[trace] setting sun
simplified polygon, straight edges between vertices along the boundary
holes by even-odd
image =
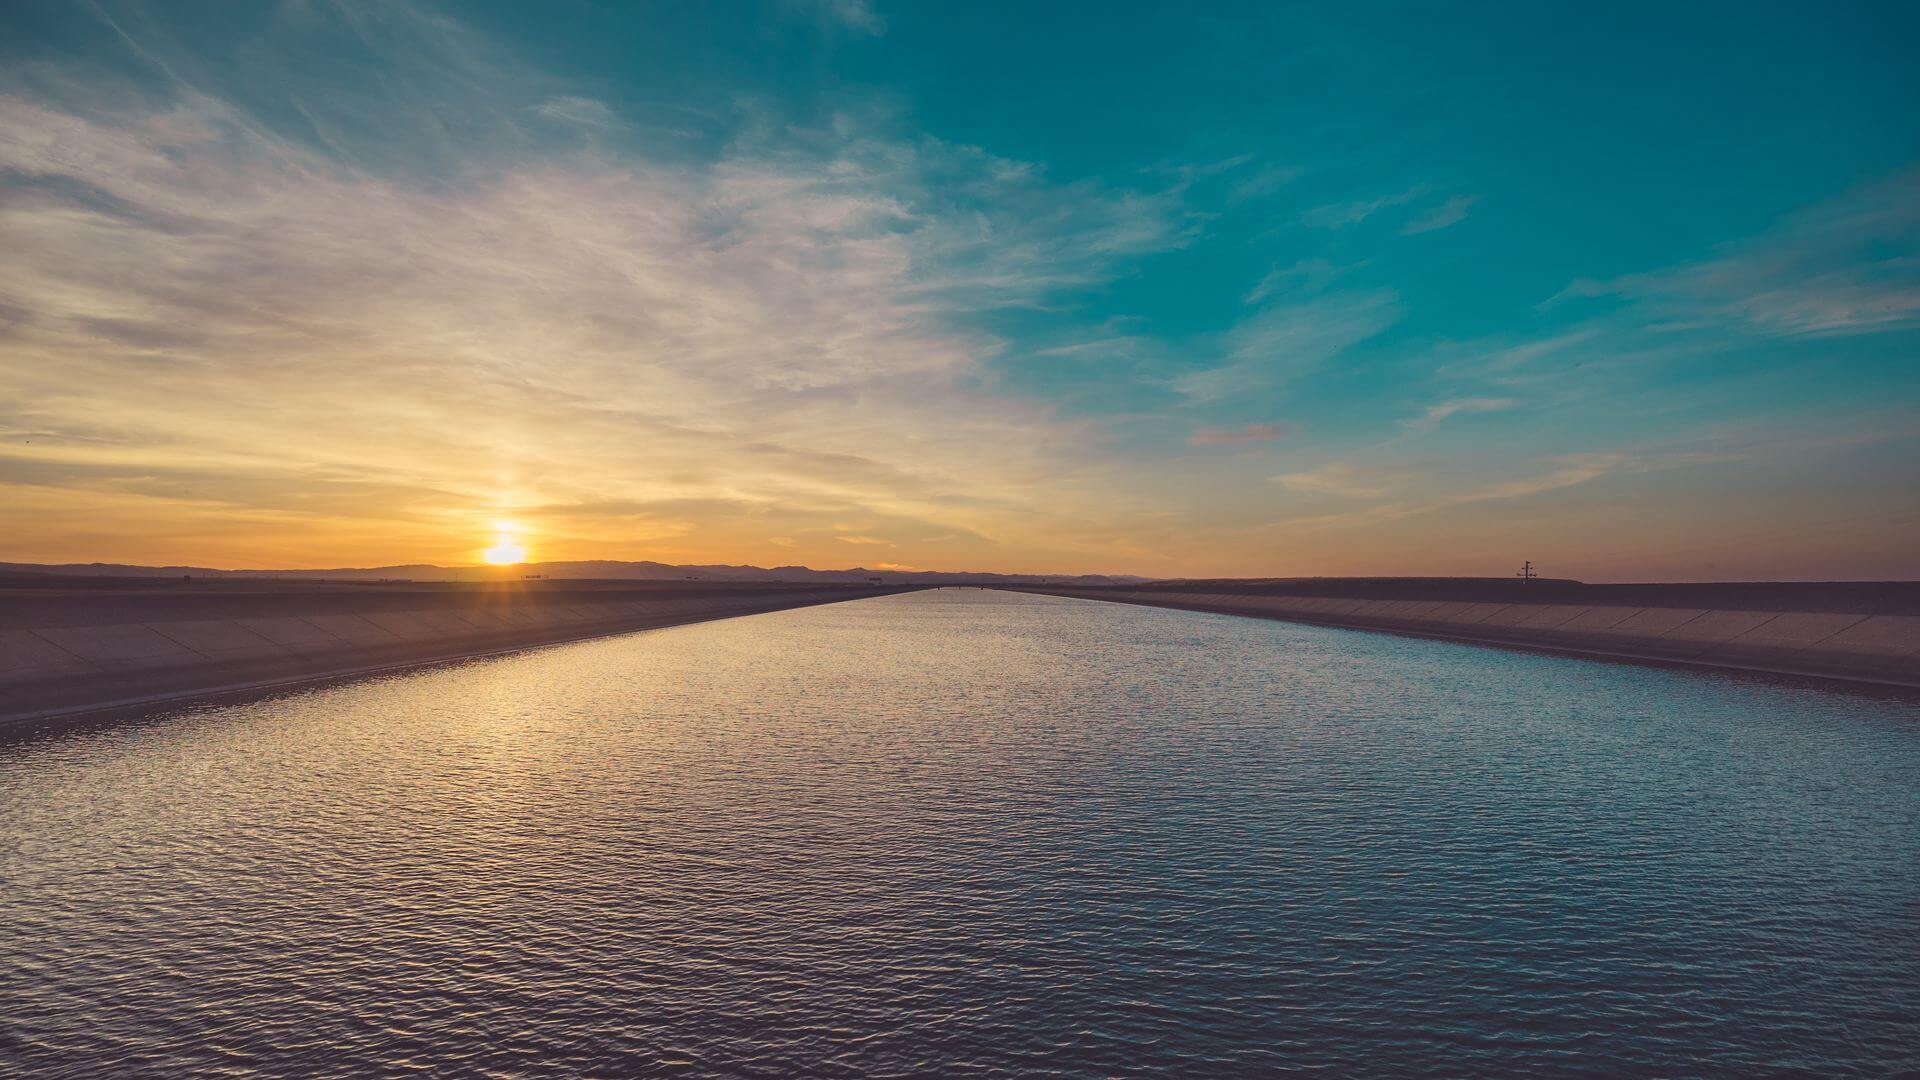
[[[516,542],[512,537],[500,536],[492,547],[486,549],[481,553],[483,559],[487,564],[501,566],[517,564],[525,560],[527,552],[524,546]]]

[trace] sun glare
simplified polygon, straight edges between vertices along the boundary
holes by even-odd
[[[482,557],[487,564],[499,566],[512,565],[524,561],[526,554],[526,548],[511,537],[501,536],[496,538],[496,543],[482,552]]]

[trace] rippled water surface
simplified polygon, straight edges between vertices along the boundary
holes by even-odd
[[[1242,1075],[1318,1069],[1328,1074],[1881,1075],[1920,1068],[1920,715],[1915,702],[1253,620],[994,592],[941,590],[657,631],[0,745],[0,1075],[112,1075]]]

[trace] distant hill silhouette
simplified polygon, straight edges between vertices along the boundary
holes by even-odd
[[[728,565],[671,565],[654,561],[588,561],[528,563],[507,567],[414,564],[377,567],[281,570],[227,570],[189,566],[144,566],[106,563],[56,564],[0,563],[0,574],[18,577],[154,578],[158,577],[253,578],[292,580],[375,581],[383,580],[442,581],[475,581],[536,575],[547,579],[778,582],[865,582],[876,577],[890,583],[948,584],[1047,583],[1092,585],[1137,583],[1149,579],[1115,575],[1060,575],[855,569],[817,570],[802,566],[761,567]]]

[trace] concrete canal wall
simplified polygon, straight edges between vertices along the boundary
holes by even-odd
[[[854,599],[900,591],[896,588],[837,586],[737,586],[701,588],[569,588],[557,582],[541,588],[216,587],[136,590],[18,590],[0,595],[0,723],[312,681],[671,625]]]
[[[1913,583],[1844,583],[1840,585],[1592,586],[1560,581],[1543,587],[1499,582],[1477,587],[1461,583],[1394,584],[1379,581],[1342,589],[1335,581],[1288,587],[1235,585],[1078,588],[1034,587],[1023,590],[1062,596],[1232,614],[1613,658],[1687,664],[1920,687],[1920,605]],[[1811,603],[1833,610],[1800,610]],[[1732,600],[1746,606],[1716,606]]]

